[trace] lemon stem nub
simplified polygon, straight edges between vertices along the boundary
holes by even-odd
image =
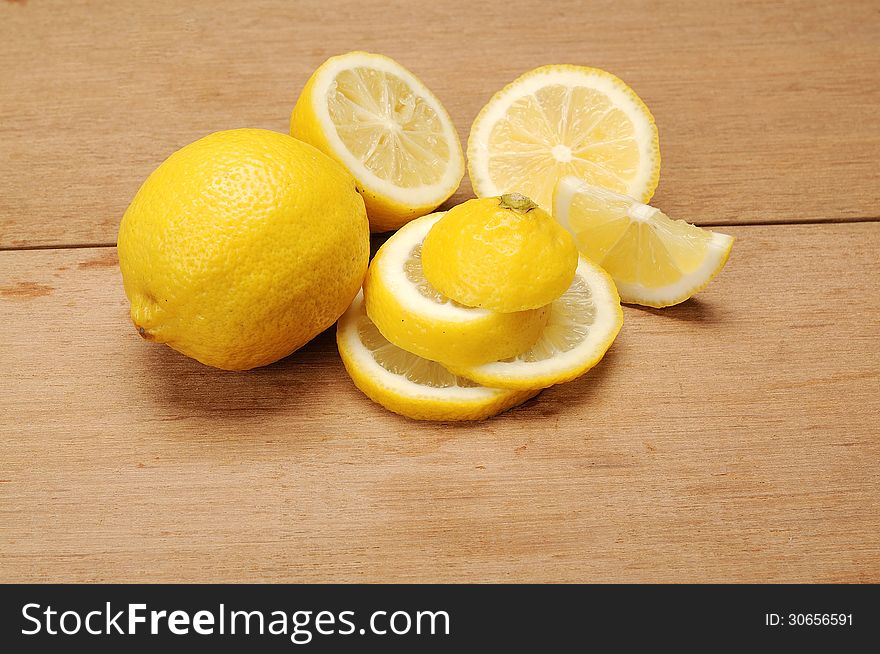
[[[513,210],[524,214],[538,207],[538,205],[525,195],[518,193],[510,193],[500,196],[500,206],[504,208]]]

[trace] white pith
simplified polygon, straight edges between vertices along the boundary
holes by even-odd
[[[459,140],[448,113],[429,89],[410,72],[392,60],[384,56],[358,52],[334,57],[327,61],[316,75],[313,85],[312,101],[315,114],[330,145],[349,170],[354,171],[359,183],[371,192],[408,206],[435,206],[447,198],[458,185],[464,171]],[[364,67],[392,74],[400,78],[435,111],[443,127],[443,135],[447,143],[449,155],[443,176],[436,184],[411,187],[402,187],[378,176],[366,167],[361,160],[353,155],[339,136],[328,111],[327,103],[328,93],[331,85],[341,71],[360,67]]]

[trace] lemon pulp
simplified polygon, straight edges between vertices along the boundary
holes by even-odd
[[[310,77],[298,99],[291,115],[291,135],[313,145],[344,165],[354,177],[367,209],[371,231],[379,232],[397,229],[412,219],[429,213],[455,192],[464,174],[464,159],[458,135],[447,112],[438,99],[416,76],[394,60],[378,54],[356,51],[329,58]]]
[[[445,165],[437,165],[449,159],[450,150],[444,136],[444,127],[436,111],[398,76],[390,72],[363,67],[356,67],[339,72],[331,86],[327,101],[329,113],[341,140],[353,155],[361,161],[376,176],[404,187],[436,184],[442,177]]]
[[[494,96],[474,121],[468,143],[468,167],[472,183],[478,196],[491,196],[514,191],[527,195],[549,211],[555,184],[563,176],[574,175],[589,182],[630,194],[645,201],[651,197],[659,179],[660,160],[658,135],[653,116],[635,92],[617,77],[599,69],[566,65],[543,66],[523,75]]]

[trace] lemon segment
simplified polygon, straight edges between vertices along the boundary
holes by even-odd
[[[550,305],[548,321],[536,343],[526,351],[514,357],[473,367],[451,367],[455,373],[482,384],[512,389],[543,388],[577,378],[597,364],[614,341],[623,323],[623,316],[618,295],[612,280],[600,267],[581,257],[572,283],[567,291]]]
[[[372,232],[395,230],[410,220],[430,212],[455,192],[464,174],[464,159],[458,135],[447,112],[439,101],[417,77],[398,63],[385,56],[363,52],[353,52],[330,58],[315,71],[303,89],[291,115],[291,135],[313,145],[343,164],[354,175],[365,201]]]
[[[728,260],[734,240],[731,236],[703,229],[679,220],[673,220],[655,208],[613,191],[588,184],[574,177],[565,177],[557,185],[554,200],[554,216],[573,236],[580,252],[599,264],[613,277],[623,302],[660,308],[683,302],[705,287],[720,271]]]
[[[578,251],[569,233],[556,222],[552,216],[522,194],[513,193],[498,197],[469,200],[451,209],[430,231],[425,240],[422,258],[426,279],[442,294],[466,306],[478,307],[504,313],[544,307],[562,294],[571,283],[578,260]]]
[[[647,202],[658,184],[660,168],[659,137],[653,116],[635,92],[616,76],[600,69],[569,65],[550,65],[538,68],[523,75],[494,95],[473,122],[468,141],[468,171],[476,196],[485,197],[517,192],[526,194],[549,212],[555,183],[563,176],[574,175],[595,184],[628,194]]]
[[[425,237],[443,217],[444,213],[436,213],[415,220],[406,225],[382,245],[371,263],[364,285],[366,309],[372,321],[384,336],[398,347],[430,360],[455,365],[475,365],[514,355],[524,351],[536,341],[547,320],[548,309],[541,308],[513,313],[499,313],[463,306],[439,294],[425,278],[422,268],[422,248]]]
[[[396,413],[416,420],[456,421],[485,419],[518,405],[537,394],[538,390],[516,391],[485,387],[455,375],[439,364],[419,357],[395,346],[387,340],[370,320],[366,312],[363,294],[359,294],[337,324],[337,346],[346,369],[357,387],[375,402]]]

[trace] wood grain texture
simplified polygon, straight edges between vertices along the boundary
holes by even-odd
[[[329,332],[279,364],[247,373],[218,372],[138,337],[130,325],[113,248],[0,252],[0,581],[769,581],[880,582],[880,487],[877,483],[880,401],[880,258],[880,223],[730,228],[738,240],[727,268],[696,300],[662,311],[627,308],[622,334],[600,366],[576,382],[550,389],[526,405],[482,424],[420,424],[392,415],[360,395],[346,375]]]
[[[327,0],[181,3],[169,0],[128,2],[38,1],[0,5],[0,247],[114,243],[119,219],[142,180],[172,151],[209,132],[250,125],[287,132],[289,112],[310,71],[331,55],[359,48],[390,54],[422,77],[446,104],[464,140],[474,115],[493,93],[521,73],[544,63],[567,62],[597,66],[614,72],[631,84],[653,110],[660,129],[664,172],[655,202],[671,215],[706,224],[771,221],[844,220],[877,217],[880,195],[875,162],[880,146],[880,47],[880,9],[874,0],[833,3],[798,0],[777,3],[610,0],[573,1],[437,2]],[[470,196],[466,179],[455,200]]]

